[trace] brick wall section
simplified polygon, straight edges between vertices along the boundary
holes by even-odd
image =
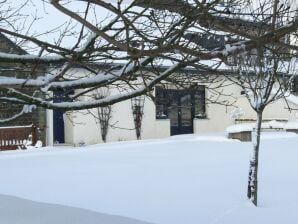
[[[38,128],[37,139],[45,143],[46,135],[45,131],[46,123],[46,110],[42,108],[38,108],[31,113],[29,113],[24,115],[15,120],[9,122],[3,123],[0,122],[0,127],[5,126],[21,126],[35,124]],[[0,76],[11,76],[21,78],[25,78],[29,76],[31,77],[38,76],[38,74],[43,73],[45,70],[44,66],[35,66],[34,70],[31,68],[23,64],[17,63],[12,64],[10,63],[0,63]],[[7,37],[0,33],[0,51],[2,52],[20,54],[27,54],[24,50],[17,46],[11,41]],[[8,103],[0,102],[0,119],[8,118],[15,114],[19,113],[23,107],[22,105],[17,105]],[[22,90],[29,94],[35,90]]]

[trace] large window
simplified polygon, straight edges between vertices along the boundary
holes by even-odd
[[[156,119],[163,119],[165,118],[170,119],[170,127],[171,135],[184,134],[188,134],[193,133],[193,119],[195,118],[202,119],[206,118],[205,99],[205,86],[197,86],[194,88],[181,90],[175,89],[156,88]]]
[[[182,113],[186,110],[189,110],[190,112],[191,119],[196,118],[202,119],[206,118],[205,92],[205,86],[201,85],[194,88],[181,90],[175,89],[169,89],[158,87],[156,87],[156,119],[170,118],[171,113]]]

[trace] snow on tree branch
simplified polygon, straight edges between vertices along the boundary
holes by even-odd
[[[297,33],[298,23],[296,6],[287,7],[288,3],[274,11],[267,10],[271,4],[270,0],[265,0],[263,7],[258,7],[243,0],[229,0],[224,2],[215,0],[206,1],[140,0],[132,1],[128,4],[89,0],[74,1],[52,0],[44,3],[43,8],[54,11],[70,21],[50,30],[35,32],[31,31],[33,25],[27,24],[23,19],[10,18],[5,6],[8,2],[4,1],[0,3],[3,10],[0,15],[6,18],[0,21],[1,26],[0,47],[0,101],[7,102],[17,102],[21,104],[34,104],[40,107],[65,110],[77,110],[109,105],[147,93],[152,90],[154,86],[165,79],[175,82],[174,75],[179,73],[186,75],[180,70],[201,67],[200,61],[207,60],[219,60],[221,64],[225,64],[229,58],[250,52],[254,49],[265,48],[273,44],[278,44],[289,52],[289,56],[297,54]],[[100,99],[92,99],[85,97],[102,88],[118,90]],[[61,102],[54,102],[55,91],[63,91],[65,96]],[[40,10],[40,16],[32,17],[32,24],[42,19],[47,20],[47,15]],[[26,15],[25,6],[18,8],[18,16]],[[279,25],[272,29],[272,21],[279,21]],[[214,67],[206,65],[206,71],[213,71]],[[49,19],[44,26],[51,25]],[[215,73],[222,73],[218,68]],[[1,41],[6,43],[1,46]]]

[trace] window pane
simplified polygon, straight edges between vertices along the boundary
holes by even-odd
[[[160,119],[169,117],[168,116],[168,112],[167,107],[168,104],[165,92],[165,90],[160,88],[156,88],[156,118]]]
[[[206,118],[206,113],[205,96],[205,87],[201,85],[197,91],[195,91],[195,117],[198,118]]]

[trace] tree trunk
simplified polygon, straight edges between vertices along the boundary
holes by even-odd
[[[253,129],[252,135],[253,147],[253,153],[250,162],[249,172],[248,181],[248,190],[247,194],[248,198],[252,201],[255,206],[257,206],[258,180],[258,165],[259,157],[260,137],[261,133],[262,115],[263,111],[261,110],[262,111],[257,111],[257,118],[256,127],[257,128]]]

